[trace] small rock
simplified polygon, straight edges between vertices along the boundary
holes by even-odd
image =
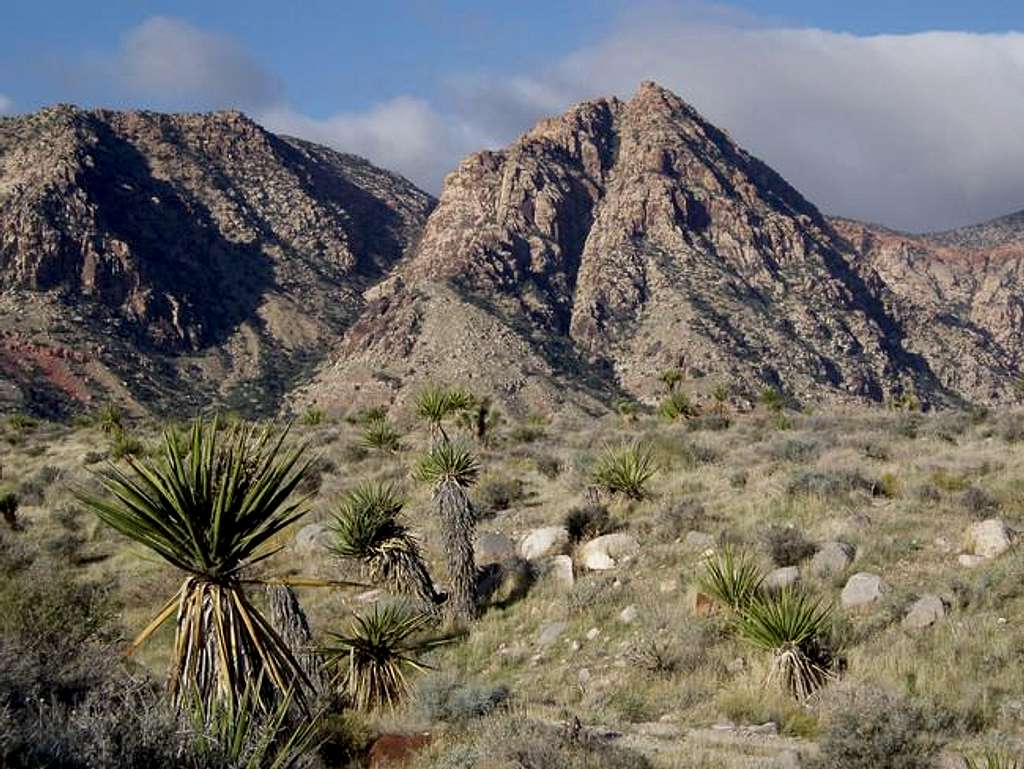
[[[629,534],[618,532],[597,537],[583,545],[579,552],[579,561],[583,567],[592,570],[606,570],[614,568],[622,562],[635,555],[639,552],[640,546],[636,538]]]
[[[823,578],[843,573],[853,562],[856,552],[853,546],[843,542],[832,541],[824,544],[813,557],[810,564],[810,571],[815,577]]]
[[[631,624],[637,617],[638,613],[636,607],[631,605],[622,610],[619,615],[619,621],[625,624]]]
[[[985,563],[988,559],[982,556],[966,554],[961,554],[957,559],[959,564],[966,568],[974,568]]]
[[[920,597],[911,607],[902,622],[903,627],[910,630],[922,629],[933,624],[945,616],[946,610],[941,598],[933,594],[927,594]]]
[[[777,735],[779,731],[779,728],[777,723],[771,721],[758,725],[753,725],[745,727],[744,731],[750,734],[761,735]]]
[[[595,627],[588,630],[585,637],[591,641],[595,640],[600,634],[600,630]]]
[[[554,579],[557,584],[564,588],[571,589],[574,585],[574,580],[573,563],[571,557],[567,555],[557,555],[551,559],[547,573]]]
[[[568,626],[567,622],[561,621],[546,625],[540,630],[537,640],[538,644],[545,646],[552,644],[565,632]]]
[[[717,610],[717,604],[714,599],[702,592],[695,591],[693,599],[693,613],[698,616],[707,617],[713,615]]]
[[[384,592],[380,589],[373,589],[359,593],[355,596],[355,600],[360,603],[372,603],[377,601]]]
[[[933,765],[935,769],[967,769],[968,765],[964,757],[956,753],[948,751],[942,751],[936,757]]]
[[[554,555],[563,554],[567,551],[569,544],[569,535],[567,530],[560,526],[553,526],[535,529],[526,534],[520,543],[519,550],[522,557],[527,560],[537,560]]]
[[[880,576],[865,572],[860,572],[850,577],[842,591],[840,598],[843,608],[854,608],[872,603],[878,600],[888,589],[887,585],[883,582]]]
[[[688,548],[699,551],[703,551],[714,548],[715,544],[715,539],[713,535],[701,531],[691,530],[685,536],[683,543]]]
[[[965,536],[965,549],[967,553],[986,558],[995,558],[1007,551],[1012,545],[1012,533],[1001,519],[994,518],[975,523],[969,527]]]
[[[763,583],[766,588],[773,590],[781,590],[795,585],[800,579],[800,572],[798,567],[794,566],[789,566],[775,569],[767,574]]]
[[[741,657],[738,657],[725,664],[726,671],[734,675],[743,671],[746,667],[745,659]]]
[[[659,582],[659,592],[664,593],[674,592],[677,588],[677,584],[676,580],[672,579],[670,580],[666,580]]]
[[[477,535],[475,545],[475,560],[478,565],[484,565],[506,561],[514,558],[517,554],[516,544],[512,539],[502,534],[493,532],[482,532]]]
[[[577,674],[577,678],[580,684],[585,684],[589,682],[591,678],[591,672],[586,668],[581,668]]]

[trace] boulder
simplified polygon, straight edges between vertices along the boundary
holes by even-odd
[[[1012,546],[1012,532],[1001,519],[993,518],[976,523],[970,526],[965,535],[965,550],[970,554],[986,558],[994,558],[1006,552]]]
[[[623,561],[635,555],[639,552],[640,545],[636,538],[626,533],[618,532],[598,537],[586,543],[580,548],[578,560],[583,567],[592,570],[606,570],[614,568]]]
[[[537,560],[552,556],[566,553],[569,546],[569,533],[563,526],[551,526],[535,529],[526,534],[521,541],[519,547],[520,556],[528,560]]]
[[[781,590],[795,585],[800,579],[800,572],[798,567],[794,566],[789,566],[775,569],[767,574],[763,582],[764,587],[773,590]]]
[[[847,570],[853,562],[856,552],[853,546],[844,542],[836,541],[831,541],[823,544],[813,557],[810,564],[810,571],[815,577],[824,578],[841,574]]]
[[[502,562],[514,558],[517,554],[516,544],[512,539],[502,534],[493,532],[482,532],[477,535],[475,545],[475,558],[478,565]]]
[[[842,591],[840,598],[843,608],[854,608],[866,605],[878,601],[889,588],[878,575],[865,572],[860,572],[850,577]]]
[[[966,568],[974,568],[983,564],[989,559],[981,556],[966,554],[959,555],[957,560],[960,565]]]
[[[933,594],[924,594],[911,607],[902,622],[903,627],[909,630],[917,630],[925,628],[933,624],[945,616],[946,609],[942,599]]]
[[[571,589],[574,585],[574,575],[572,558],[567,555],[557,555],[551,559],[547,573],[558,585],[567,589]]]

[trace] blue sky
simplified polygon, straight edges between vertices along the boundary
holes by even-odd
[[[913,230],[955,225],[1024,208],[1024,182],[1009,170],[1024,167],[1024,35],[1024,3],[993,0],[972,3],[922,0],[843,2],[800,0],[736,0],[730,3],[521,0],[515,3],[411,0],[266,2],[32,2],[4,0],[0,33],[0,112],[23,112],[58,100],[93,106],[181,109],[241,107],[272,129],[296,133],[361,155],[398,170],[436,193],[444,175],[467,151],[504,144],[545,114],[561,111],[578,99],[608,94],[627,97],[640,79],[655,79],[676,91],[778,169],[827,211],[869,218]]]

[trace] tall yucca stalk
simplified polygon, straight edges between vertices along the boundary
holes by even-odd
[[[364,710],[374,710],[397,705],[410,689],[409,674],[429,669],[419,659],[420,654],[449,642],[451,637],[427,637],[423,635],[433,624],[432,618],[408,606],[398,605],[382,606],[378,604],[365,614],[355,616],[348,631],[341,634],[331,634],[332,643],[323,650],[328,663],[334,672],[334,678],[355,707]]]
[[[404,502],[394,485],[369,482],[359,485],[343,497],[335,513],[333,525],[334,541],[331,548],[338,557],[358,560],[364,564],[372,581],[381,583],[397,593],[411,596],[419,600],[428,612],[435,612],[439,599],[415,537],[401,519]]]
[[[449,617],[456,623],[468,622],[478,617],[477,578],[474,551],[476,517],[466,491],[478,478],[479,464],[471,452],[464,447],[444,442],[435,446],[419,462],[413,472],[415,479],[431,484],[441,524],[441,531],[450,580],[450,587],[447,605]]]
[[[216,419],[212,421],[194,420],[187,442],[171,431],[164,433],[162,456],[151,460],[126,457],[127,471],[113,464],[98,475],[107,496],[79,495],[104,522],[152,551],[187,575],[181,586],[159,614],[133,642],[133,649],[150,637],[163,622],[176,614],[176,635],[168,687],[176,704],[180,704],[183,692],[194,690],[205,702],[218,701],[234,708],[253,681],[262,681],[258,699],[265,703],[274,695],[294,690],[302,705],[308,681],[294,655],[246,594],[244,571],[278,551],[273,538],[305,514],[304,500],[292,500],[292,494],[309,469],[302,447],[285,447],[287,430],[237,426],[222,431]]]

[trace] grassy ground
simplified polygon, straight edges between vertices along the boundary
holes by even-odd
[[[644,501],[604,500],[610,516],[604,527],[631,533],[642,543],[639,555],[610,572],[578,573],[572,590],[542,575],[520,596],[506,586],[467,637],[430,658],[437,672],[421,678],[421,691],[405,709],[372,720],[374,729],[432,733],[436,741],[421,761],[434,766],[517,766],[493,746],[549,738],[534,731],[578,719],[588,729],[622,734],[607,741],[607,763],[598,763],[580,746],[579,766],[629,766],[643,754],[656,766],[781,766],[835,738],[853,701],[864,692],[885,691],[890,706],[914,713],[915,734],[953,751],[974,752],[1024,737],[1024,623],[1024,556],[1014,549],[971,570],[957,563],[965,530],[974,522],[999,516],[1014,530],[1024,525],[1024,416],[1003,412],[917,414],[878,410],[781,414],[758,410],[751,414],[670,423],[652,416],[571,421],[539,417],[500,424],[479,452],[485,472],[476,491],[482,532],[498,532],[517,540],[535,527],[561,524],[571,509],[584,505],[590,470],[603,446],[636,440],[652,448],[659,467]],[[775,527],[775,541],[795,542],[805,588],[835,603],[850,573],[878,573],[890,587],[881,600],[856,610],[837,609],[833,636],[847,664],[842,678],[802,705],[762,684],[769,660],[731,637],[721,617],[696,615],[693,596],[706,545],[692,531],[748,550],[766,570],[774,567],[768,533]],[[104,431],[101,424],[56,425],[11,419],[0,434],[4,484],[19,493],[21,531],[8,535],[43,544],[79,575],[109,580],[121,601],[126,635],[139,631],[177,586],[180,578],[80,512],[69,489],[93,483],[89,472],[123,445],[124,435]],[[432,574],[442,583],[445,574],[428,490],[411,480],[408,473],[428,437],[409,417],[395,416],[404,447],[395,453],[362,450],[360,422],[309,416],[293,428],[320,456],[320,476],[309,516],[299,526],[327,522],[336,496],[362,479],[391,479],[401,484],[408,495],[407,513],[430,558]],[[318,576],[359,577],[359,572],[315,546],[299,550],[290,531],[266,570]],[[306,589],[300,594],[317,633],[339,628],[367,599],[356,591]],[[845,574],[817,580],[805,567],[813,547],[834,539],[856,546],[856,561]],[[924,592],[941,596],[948,614],[933,626],[913,633],[900,626],[908,607]],[[161,673],[171,636],[167,628],[139,653],[140,664]],[[140,422],[124,425],[125,433],[147,447],[155,442],[159,425]],[[767,736],[737,727],[776,723],[780,736]],[[541,644],[542,631],[564,621],[559,637]],[[489,716],[473,717],[500,699],[504,705]]]

